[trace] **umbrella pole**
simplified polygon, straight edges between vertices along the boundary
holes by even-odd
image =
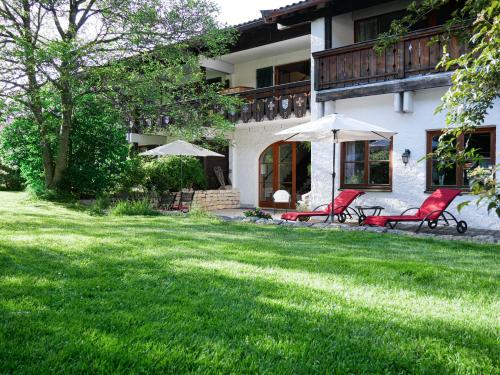
[[[179,190],[182,194],[183,178],[183,159],[181,154],[180,157],[180,188]]]
[[[334,220],[334,215],[335,205],[334,201],[335,197],[335,188],[336,168],[336,136],[337,130],[332,130],[333,136],[333,143],[332,174],[332,190],[331,201],[332,205],[331,212],[331,221],[333,224]]]

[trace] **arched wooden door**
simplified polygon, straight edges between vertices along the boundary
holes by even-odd
[[[297,148],[295,142],[279,142],[271,145],[262,153],[259,159],[259,206],[264,207],[275,207],[273,200],[273,193],[279,190],[287,190],[291,195],[291,208],[295,208],[296,196],[296,166]],[[288,204],[277,204],[276,208],[288,208]]]

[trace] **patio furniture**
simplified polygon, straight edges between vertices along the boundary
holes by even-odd
[[[359,214],[359,225],[361,225],[366,218],[368,216],[380,216],[382,211],[383,209],[384,211],[384,207],[380,206],[355,206]],[[366,214],[365,210],[373,210],[373,211],[372,215],[368,215]]]
[[[393,131],[362,121],[339,114],[335,113],[323,117],[317,120],[292,127],[281,131],[275,134],[279,136],[287,136],[285,140],[318,142],[332,141],[332,186],[331,195],[334,208],[331,212],[331,220],[333,223],[337,211],[334,197],[335,191],[336,167],[336,147],[337,143],[354,141],[389,140],[397,133]]]
[[[467,230],[467,223],[464,221],[458,221],[455,216],[446,210],[454,199],[461,194],[461,190],[451,189],[436,189],[423,203],[420,207],[415,207],[407,209],[400,216],[368,216],[364,221],[364,225],[379,226],[383,227],[387,225],[393,230],[399,222],[420,222],[416,232],[418,233],[426,221],[429,228],[435,229],[440,221],[444,222],[444,226],[450,226],[450,221],[454,221],[456,225],[456,229],[458,233],[465,233]],[[415,214],[411,215],[407,215],[406,213],[413,210],[417,210]]]
[[[177,206],[173,206],[172,209],[180,211],[186,213],[188,212],[192,204],[195,192],[181,192],[179,203]]]
[[[354,215],[359,217],[359,213],[353,208],[349,206],[354,200],[365,193],[361,191],[349,189],[345,189],[335,199],[333,203],[334,210],[333,215],[337,217],[339,222],[342,223],[346,222],[347,217],[352,218]],[[307,212],[292,212],[286,213],[281,216],[281,219],[289,221],[294,221],[305,218],[326,216],[325,222],[327,222],[330,216],[332,216],[332,203],[318,206],[313,211]],[[323,210],[318,210],[323,207],[327,207]]]
[[[160,195],[159,202],[159,208],[165,210],[171,210],[175,202],[176,197],[178,193],[166,192],[165,192]]]
[[[223,170],[221,166],[215,166],[213,169],[218,181],[220,185],[219,189],[221,190],[225,190],[226,189],[226,185],[224,175]]]
[[[276,214],[276,204],[278,203],[282,203],[287,204],[287,210],[290,209],[291,203],[291,196],[289,192],[285,190],[277,190],[273,195],[274,211]]]

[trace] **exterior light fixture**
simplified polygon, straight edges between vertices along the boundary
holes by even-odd
[[[405,149],[404,153],[402,155],[402,160],[405,166],[408,164],[410,158],[411,152],[409,149]]]

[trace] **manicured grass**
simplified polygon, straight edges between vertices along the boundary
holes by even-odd
[[[373,234],[220,223],[214,220],[160,217],[96,217],[49,203],[27,201],[24,194],[0,193],[0,373],[198,373],[436,373],[499,374],[500,247]]]

